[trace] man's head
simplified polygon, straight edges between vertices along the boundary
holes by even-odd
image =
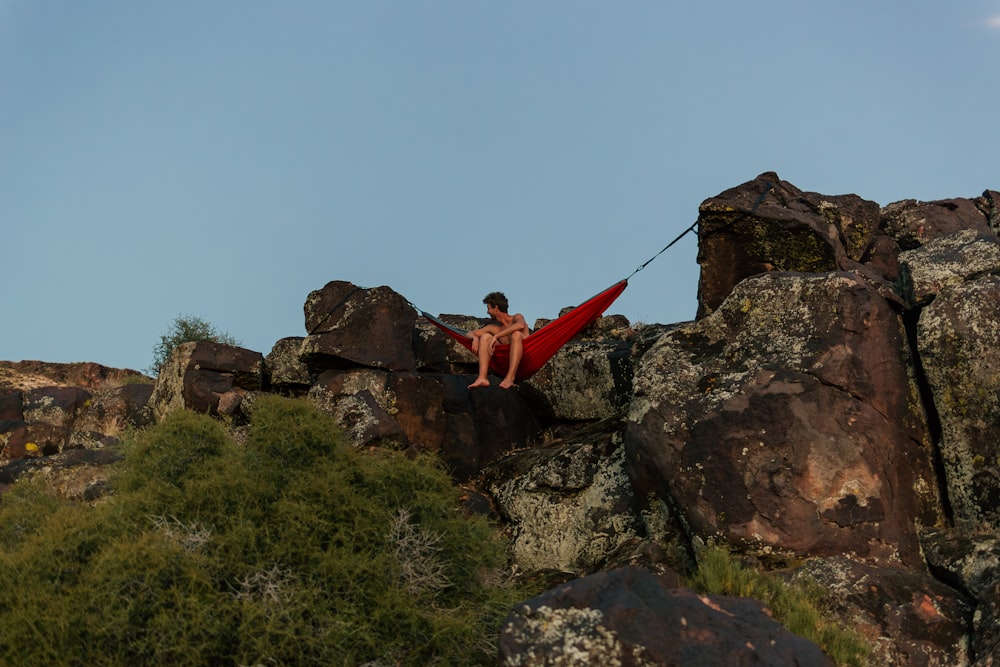
[[[501,292],[490,292],[483,300],[484,304],[498,308],[500,312],[507,313],[509,305],[506,296]]]

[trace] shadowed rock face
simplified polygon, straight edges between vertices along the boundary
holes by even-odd
[[[387,287],[364,289],[343,281],[334,281],[309,295],[304,307],[307,335],[302,345],[301,356],[313,366],[326,365],[333,368],[364,365],[396,371],[416,370],[416,363],[412,343],[413,330],[417,314],[403,297]]]
[[[812,559],[796,571],[792,579],[799,582],[821,586],[824,605],[837,611],[841,617],[852,619],[851,627],[867,638],[873,649],[869,664],[910,666],[925,665],[957,665],[968,664],[970,653],[967,631],[972,611],[971,601],[923,571],[889,567],[877,567],[841,557]],[[898,641],[887,641],[886,637],[894,637]]]
[[[322,372],[308,394],[321,409],[335,417],[344,428],[347,436],[356,447],[381,446],[437,453],[457,480],[467,481],[507,451],[526,447],[536,440],[539,428],[537,421],[519,392],[490,387],[475,391],[466,389],[471,378],[442,374],[406,372],[397,373],[371,369],[358,368],[351,370]]]
[[[625,567],[577,579],[514,607],[503,626],[500,642],[500,661],[507,665],[539,665],[578,664],[650,666],[659,665],[704,665],[833,666],[832,662],[815,644],[787,632],[754,600],[713,596],[702,597],[687,589],[674,588],[676,578],[657,576],[639,567]]]
[[[998,432],[1000,422],[1000,276],[987,275],[957,286],[943,289],[921,313],[918,322],[918,345],[921,359],[932,391],[941,431],[940,447],[945,474],[956,521],[969,528],[987,526],[995,530],[1000,529],[1000,473],[998,469]]]
[[[984,666],[994,664],[994,656],[1000,655],[1000,540],[995,531],[973,531],[961,532],[945,530],[929,530],[922,533],[921,540],[929,567],[939,579],[963,593],[970,610],[971,621],[967,625],[969,653],[979,659],[974,664]]]

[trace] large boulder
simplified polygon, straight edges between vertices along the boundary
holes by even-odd
[[[789,271],[815,273],[846,269],[865,258],[879,234],[880,211],[877,203],[864,200],[856,195],[827,196],[803,191],[778,177],[774,172],[767,172],[750,181],[704,201],[700,206],[698,219],[699,239],[698,262],[701,266],[698,294],[699,305],[698,316],[702,317],[714,311],[741,280],[756,274],[773,271]]]
[[[409,444],[401,425],[393,418],[395,398],[389,391],[390,372],[379,370],[361,368],[348,371],[324,371],[309,389],[308,396],[320,409],[333,417],[343,430],[350,443],[357,448],[376,446],[385,446],[396,449],[403,449]]]
[[[285,394],[298,395],[306,392],[315,378],[301,358],[301,353],[304,337],[286,337],[275,342],[270,353],[265,356],[264,361],[268,386],[272,391]]]
[[[898,258],[903,269],[901,289],[910,307],[927,305],[943,289],[958,286],[981,275],[996,274],[1000,269],[1000,241],[994,234],[968,229],[946,236],[938,237],[917,248],[901,252]]]
[[[539,427],[535,417],[520,391],[488,387],[470,391],[467,387],[472,377],[433,373],[397,372],[357,368],[343,371],[329,370],[321,374],[309,391],[309,396],[321,409],[335,417],[354,446],[380,446],[436,452],[457,479],[467,480],[507,451],[525,447],[537,438]]]
[[[699,595],[689,589],[677,588],[676,580],[638,567],[627,567],[576,579],[525,602],[515,605],[505,621],[500,637],[500,662],[512,666],[571,665],[627,665],[649,667],[657,665],[800,666],[820,667],[834,664],[817,645],[787,631],[757,602],[751,599]]]
[[[630,345],[626,340],[587,340],[567,342],[528,382],[546,399],[548,416],[560,420],[598,420],[619,417],[624,414],[631,394],[631,370]]]
[[[775,560],[852,552],[873,562],[919,565],[921,560],[913,524],[935,525],[943,519],[928,430],[918,388],[909,370],[906,338],[901,318],[869,284],[850,273],[809,275],[769,273],[744,280],[709,317],[667,332],[642,356],[636,371],[626,433],[630,469],[640,498],[654,498],[680,518],[695,540],[718,540]],[[657,505],[647,499],[646,506],[652,514]]]
[[[116,386],[112,385],[94,392],[86,405],[86,409],[78,417],[75,422],[75,428],[80,431],[106,434],[117,438],[129,427],[140,427],[148,425],[151,419],[148,403],[154,389],[154,383],[143,381]]]
[[[346,281],[331,281],[322,288],[310,293],[304,305],[305,323],[307,335],[302,344],[301,357],[313,370],[340,369],[363,366],[394,371],[409,371],[417,369],[413,348],[413,334],[417,313],[407,300],[388,287],[362,288]]]
[[[418,370],[426,372],[436,372],[461,375],[476,374],[478,365],[476,357],[467,348],[446,334],[437,326],[421,316],[416,322],[413,335],[413,347]],[[464,315],[442,314],[437,317],[447,324],[466,331],[472,330],[489,324],[491,320]]]
[[[972,608],[968,599],[959,592],[921,570],[867,565],[844,557],[811,559],[795,570],[790,579],[803,585],[817,588],[822,606],[845,626],[853,629],[863,636],[872,650],[870,663],[888,667],[957,667],[970,664],[969,634]]]
[[[93,396],[89,391],[76,386],[51,386],[32,389],[24,393],[22,410],[26,421],[43,422],[61,427],[71,427],[80,413],[88,407]]]
[[[956,521],[963,526],[1000,528],[1000,474],[997,469],[997,445],[1000,440],[1000,395],[997,391],[1000,375],[1000,276],[986,275],[959,285],[942,289],[919,314],[917,341],[920,358],[933,397],[940,428],[940,448],[950,501]]]
[[[886,233],[897,241],[901,248],[905,250],[913,249],[940,237],[949,236],[963,230],[972,230],[979,233],[990,233],[989,214],[991,206],[986,192],[983,197],[977,200],[962,198],[925,202],[913,200],[905,200],[887,205],[882,211]]]
[[[973,664],[979,667],[989,667],[1000,662],[1000,538],[995,531],[970,532],[955,530],[926,530],[921,533],[921,541],[929,566],[938,578],[965,594],[974,608],[970,615],[971,633],[970,655],[976,659]]]
[[[484,472],[484,482],[510,532],[512,560],[519,569],[525,571],[560,571],[577,575],[589,573],[602,566],[624,545],[640,537],[642,531],[636,504],[624,465],[624,451],[617,433],[613,432],[587,439],[516,452],[493,464]]]
[[[152,414],[158,420],[170,411],[179,408],[186,408],[202,413],[219,414],[220,400],[230,412],[235,410],[241,398],[249,392],[261,390],[263,378],[263,354],[237,346],[207,341],[181,343],[173,351],[161,369],[149,402]]]

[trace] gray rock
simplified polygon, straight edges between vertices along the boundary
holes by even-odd
[[[301,354],[304,337],[287,337],[277,341],[273,346],[271,351],[264,359],[265,368],[269,386],[275,390],[296,394],[310,386],[314,378],[307,366],[301,359]]]
[[[1000,277],[989,275],[958,286],[942,289],[931,304],[921,311],[918,323],[917,342],[921,361],[933,396],[941,430],[940,447],[948,490],[956,521],[969,528],[987,527],[1000,528],[1000,474],[998,470],[997,444],[1000,439],[1000,394],[996,391],[1000,381]]]
[[[559,350],[528,382],[544,396],[550,406],[552,418],[563,420],[600,420],[623,416],[631,393],[631,365],[629,344],[625,341],[572,341]]]
[[[485,474],[487,489],[493,497],[500,513],[510,527],[512,559],[519,569],[526,571],[552,570],[580,574],[591,572],[602,565],[624,544],[639,537],[641,530],[631,486],[624,468],[623,447],[612,442],[618,438],[609,437],[607,441],[553,446],[516,453],[489,468]]]
[[[982,202],[965,198],[954,198],[943,200],[923,202],[910,199],[890,204],[882,209],[883,225],[888,235],[895,239],[902,249],[909,250],[925,244],[938,238],[948,236],[963,230],[973,230],[980,233],[990,232],[987,215],[982,209]]]
[[[905,268],[906,280],[902,287],[911,305],[919,306],[926,305],[943,289],[957,286],[980,275],[1000,272],[1000,242],[994,234],[968,229],[932,240],[915,249],[900,253],[900,262]]]

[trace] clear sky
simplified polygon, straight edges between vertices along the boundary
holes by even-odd
[[[305,334],[302,307],[308,294],[333,279],[391,288],[430,313],[485,314],[482,296],[500,289],[530,322],[576,304],[626,276],[696,220],[700,202],[769,170],[809,192],[859,195],[883,205],[903,199],[973,197],[1000,186],[1000,1],[740,0],[692,2],[522,1],[0,0],[0,360],[92,361],[115,367],[145,369],[159,336],[178,315],[196,315],[266,355],[277,339]],[[611,311],[641,322],[674,323],[694,318],[698,272],[695,238],[690,235],[637,274]]]

